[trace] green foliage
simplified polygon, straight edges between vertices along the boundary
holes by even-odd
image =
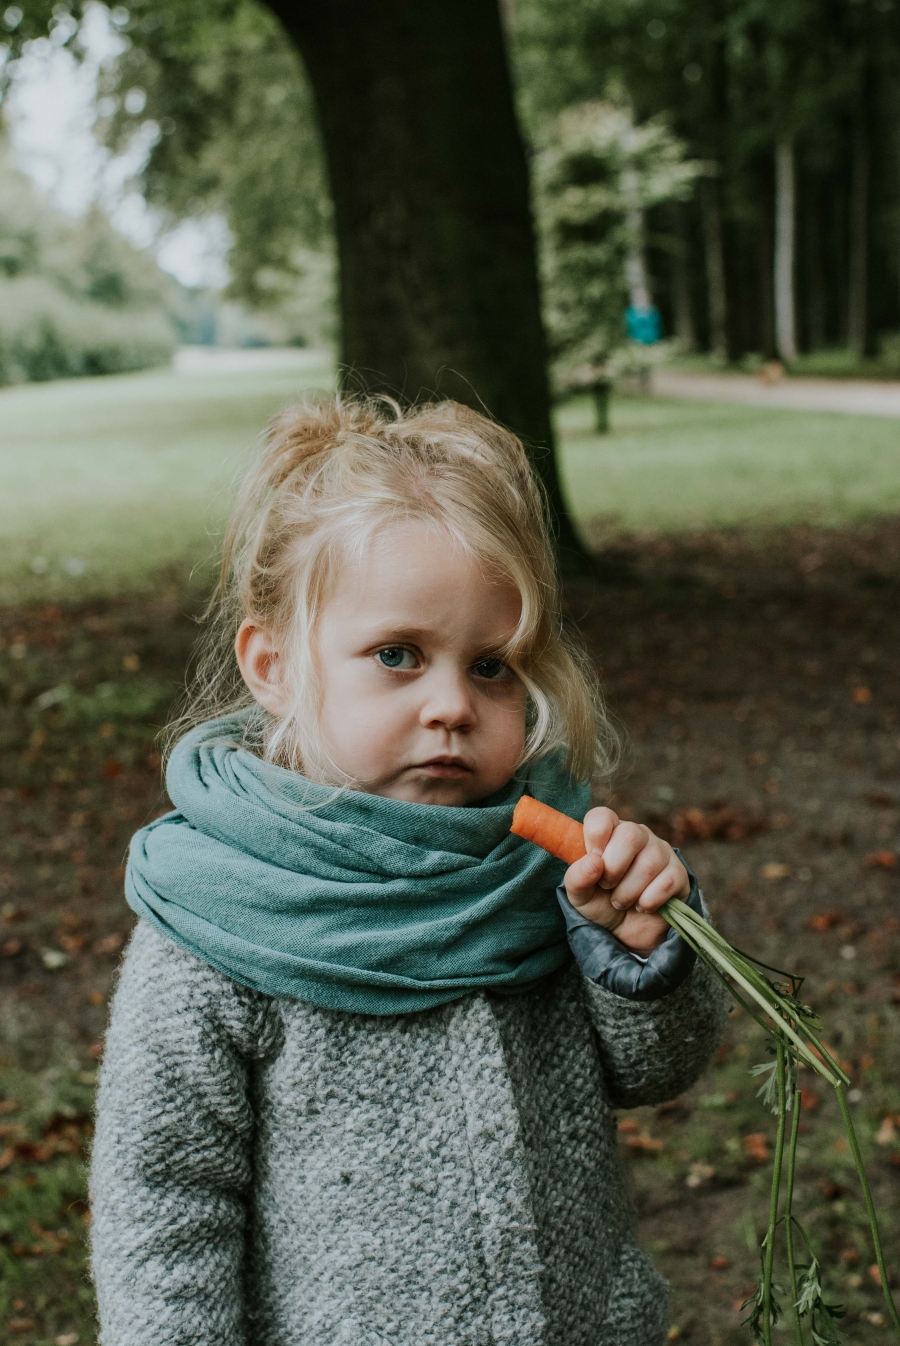
[[[563,107],[582,99],[628,99],[640,121],[663,116],[691,154],[715,167],[716,196],[722,216],[730,342],[734,353],[769,350],[774,337],[770,315],[773,281],[774,153],[778,142],[794,143],[798,178],[796,294],[802,347],[811,349],[848,342],[847,286],[851,285],[848,219],[865,211],[869,253],[868,302],[871,336],[897,326],[900,271],[900,117],[900,8],[895,0],[580,0],[516,0],[513,39],[523,117],[533,139]],[[682,212],[692,315],[702,335],[708,319],[708,248],[698,199]],[[867,201],[854,205],[854,159],[862,146],[869,168]],[[669,270],[665,247],[652,263],[665,306]]]
[[[166,281],[151,259],[137,250],[115,231],[98,211],[78,223],[50,209],[25,177],[0,160],[0,384],[73,376],[130,371],[168,362],[175,347],[174,328],[165,308]]]
[[[631,236],[634,213],[668,200],[681,199],[690,192],[700,166],[684,158],[683,147],[661,120],[637,125],[629,109],[606,102],[589,101],[569,107],[554,121],[538,159],[536,175],[546,291],[546,317],[561,382],[570,382],[583,369],[585,380],[605,369],[614,351],[625,343],[623,317],[626,306],[626,258],[635,241]]]
[[[122,151],[139,131],[151,131],[152,146],[136,183],[172,223],[219,213],[226,218],[232,238],[229,297],[276,312],[280,326],[294,327],[309,342],[329,337],[334,287],[330,203],[311,90],[296,51],[270,9],[255,0],[136,0],[111,12],[123,40],[121,52],[103,66],[98,91],[98,135],[113,149]],[[81,56],[78,28],[86,6],[78,1],[66,7],[35,0],[8,37],[14,57],[28,41],[54,28],[76,57]]]
[[[102,77],[99,132],[112,146],[121,150],[144,123],[153,122],[160,129],[140,178],[149,199],[176,220],[220,211],[226,218],[234,241],[230,257],[231,295],[256,306],[273,307],[296,297],[297,285],[309,274],[309,253],[330,253],[330,206],[310,89],[295,50],[270,10],[252,0],[136,0],[122,29],[128,43],[118,58],[105,69]]]

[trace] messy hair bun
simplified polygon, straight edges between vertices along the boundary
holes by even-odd
[[[254,704],[240,677],[231,649],[238,626],[247,616],[269,631],[294,674],[291,711],[281,720],[259,711],[256,746],[268,760],[317,776],[327,769],[317,731],[321,684],[315,658],[315,625],[343,564],[360,560],[373,536],[395,521],[422,520],[442,529],[497,576],[514,583],[521,597],[521,620],[503,655],[528,691],[528,725],[523,763],[561,748],[575,777],[591,780],[609,769],[615,742],[588,657],[564,625],[545,500],[519,440],[510,431],[454,401],[429,404],[405,411],[394,400],[341,397],[305,401],[278,414],[238,492],[224,539],[219,580],[206,612],[207,631],[182,713],[172,733]]]

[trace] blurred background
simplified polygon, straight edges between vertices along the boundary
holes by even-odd
[[[530,444],[556,516],[570,614],[595,655],[630,744],[611,802],[685,848],[725,935],[763,959],[798,970],[854,1083],[851,1094],[895,1267],[900,1249],[900,837],[900,5],[894,0],[601,0],[340,0],[314,8],[257,0],[137,0],[133,5],[23,3],[0,13],[0,1342],[78,1344],[97,1338],[84,1251],[88,1222],[84,1170],[109,992],[132,921],[120,890],[129,835],[166,806],[157,739],[184,677],[237,473],[271,415],[305,391],[347,387],[484,404]],[[735,1015],[715,1063],[694,1091],[674,1103],[621,1116],[619,1127],[644,1245],[672,1282],[672,1339],[713,1346],[749,1341],[740,1306],[755,1284],[773,1127],[747,1071],[767,1053],[757,1027]],[[876,1270],[837,1114],[812,1083],[805,1086],[798,1199],[851,1345],[888,1339]]]

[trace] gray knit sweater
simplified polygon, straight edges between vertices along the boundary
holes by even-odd
[[[651,1003],[623,999],[588,982],[574,965],[528,994],[506,997],[477,992],[442,1008],[389,1018],[332,1011],[247,990],[142,923],[131,942],[116,995],[102,1072],[93,1167],[93,1254],[103,1346],[618,1346],[658,1346],[666,1337],[665,1283],[633,1242],[632,1219],[617,1152],[614,1108],[663,1101],[686,1089],[704,1066],[720,1034],[723,995],[699,962],[679,989]]]

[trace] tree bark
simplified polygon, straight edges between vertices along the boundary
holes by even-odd
[[[674,333],[682,349],[686,351],[694,351],[697,341],[691,291],[691,280],[689,262],[689,248],[684,205],[675,205],[676,216],[673,246],[670,255],[670,278]]]
[[[701,201],[706,267],[711,354],[722,363],[726,363],[729,356],[728,331],[728,312],[723,235],[718,183],[712,178],[707,178],[701,184]]]
[[[816,350],[826,346],[827,340],[828,288],[825,273],[825,231],[823,222],[826,212],[826,205],[820,184],[816,181],[811,201],[807,201],[804,210],[803,241],[803,253],[806,265],[806,286],[808,294],[807,311],[807,336],[809,349]]]
[[[795,165],[793,143],[786,141],[777,145],[775,155],[775,237],[774,290],[776,345],[779,356],[786,363],[795,362],[797,355],[794,278],[795,266]]]
[[[849,220],[849,258],[847,336],[849,346],[861,360],[866,353],[868,341],[868,240],[870,171],[870,150],[864,114],[861,110],[854,132]]]
[[[524,438],[555,513],[561,558],[575,564],[583,553],[567,512],[556,471],[527,166],[518,125],[497,0],[297,0],[267,0],[305,60],[317,103],[332,191],[340,271],[343,378],[346,385],[394,394],[406,401],[451,397],[491,414]]]

